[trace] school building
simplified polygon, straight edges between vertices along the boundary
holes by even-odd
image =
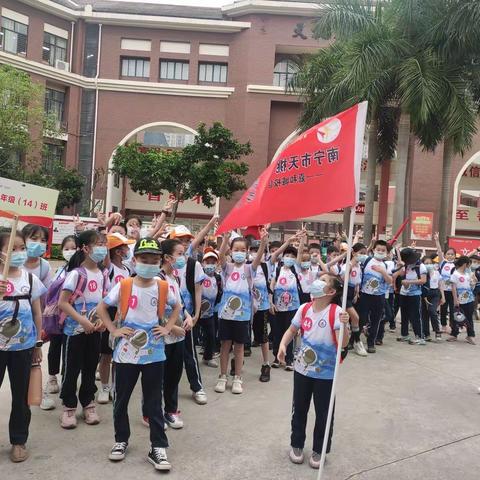
[[[147,218],[160,209],[167,194],[141,196],[131,191],[128,183],[108,173],[115,147],[135,140],[149,147],[181,148],[192,141],[199,123],[222,122],[241,141],[250,141],[254,152],[247,160],[251,167],[246,183],[251,184],[285,145],[294,138],[301,105],[300,98],[286,91],[285,86],[296,70],[296,59],[325,46],[327,42],[312,39],[312,20],[318,15],[319,7],[316,2],[289,0],[238,0],[221,8],[191,7],[159,4],[155,0],[1,0],[0,62],[28,72],[34,80],[46,86],[45,108],[57,118],[62,134],[55,138],[44,138],[46,149],[44,161],[60,160],[76,168],[87,180],[80,211],[92,205],[97,209],[141,214]],[[480,236],[480,135],[470,151],[455,160],[451,181],[453,186],[451,229],[454,233],[471,236]],[[441,147],[433,155],[416,148],[413,168],[407,189],[410,211],[433,214],[433,231],[437,229],[442,174]],[[395,160],[378,165],[374,219],[380,233],[390,232],[395,202],[396,166]],[[183,202],[179,209],[181,220],[195,229],[214,213],[202,205],[201,199]],[[334,212],[314,219],[308,228],[322,234],[333,234],[342,222],[342,212]],[[361,202],[357,210],[357,223],[362,225],[364,207]],[[295,229],[295,224],[286,223],[278,231]],[[221,209],[224,213],[233,204],[222,201]],[[366,188],[362,172],[362,192]]]

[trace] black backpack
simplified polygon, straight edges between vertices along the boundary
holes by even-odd
[[[190,257],[187,257],[186,270],[186,287],[191,296],[193,309],[194,313],[196,308],[195,289],[195,269],[197,261]]]
[[[217,296],[215,301],[215,305],[217,305],[221,302],[223,294],[223,288],[222,279],[219,273],[214,273],[214,276],[216,280],[217,284]]]

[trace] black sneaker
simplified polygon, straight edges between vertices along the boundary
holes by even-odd
[[[285,367],[285,371],[294,371],[294,368],[292,363],[291,362],[287,362]]]
[[[230,376],[235,376],[235,360],[233,357],[231,360],[231,363]]]
[[[280,368],[280,362],[276,359],[275,359],[271,366],[271,367],[276,369]]]
[[[253,341],[251,347],[255,348],[260,346],[260,344],[259,344],[255,341]]]
[[[373,346],[368,346],[367,351],[369,353],[376,353],[376,348]]]
[[[270,365],[263,365],[261,368],[261,372],[260,379],[259,377],[260,382],[269,382],[270,380],[270,372],[271,368]]]
[[[125,457],[128,444],[127,442],[118,442],[113,445],[113,446],[109,455],[109,460],[114,461],[119,461],[124,460]]]
[[[375,340],[375,345],[380,346],[384,345],[383,344],[383,340]]]
[[[252,351],[251,352],[251,347],[245,347],[244,350],[244,357],[251,357]]]
[[[166,452],[166,448],[152,447],[149,452],[147,457],[147,461],[153,465],[156,470],[165,471],[171,471],[171,465],[168,461]]]

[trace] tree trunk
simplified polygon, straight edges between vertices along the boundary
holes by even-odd
[[[452,168],[453,160],[455,156],[453,140],[450,138],[445,138],[444,143],[443,161],[442,184],[439,218],[439,237],[441,245],[444,247],[446,243],[448,231],[448,227],[450,222],[451,188],[452,174]]]
[[[395,161],[396,166],[395,193],[395,198],[392,231],[392,236],[396,233],[404,221],[408,214],[405,210],[407,176],[410,132],[410,116],[406,114],[402,114],[400,118],[398,131],[397,154]],[[404,239],[407,237],[402,234],[401,238]]]
[[[171,218],[170,219],[170,223],[174,224],[175,222],[179,204],[181,197],[181,193],[182,192],[179,191],[175,192],[175,196],[176,200],[172,208]]]
[[[372,239],[373,227],[373,215],[375,195],[376,168],[377,164],[378,146],[378,121],[374,112],[372,115],[372,121],[369,129],[368,148],[367,178],[365,204],[364,225],[364,241],[367,246]]]
[[[351,207],[347,207],[344,209],[343,216],[343,221],[342,232],[347,234],[346,235],[348,236],[348,231],[350,222],[351,212],[352,214],[352,209]]]
[[[411,132],[409,140],[408,152],[407,167],[407,176],[405,194],[405,205],[404,210],[407,215],[411,216],[411,194],[413,177],[414,165],[413,166],[416,141],[416,136]],[[410,225],[405,228],[401,237],[402,239],[402,243],[406,245],[409,237],[410,229]]]

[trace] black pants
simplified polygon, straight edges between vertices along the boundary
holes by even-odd
[[[451,291],[444,291],[445,299],[445,303],[440,307],[441,316],[440,318],[442,327],[447,325],[447,309],[449,313],[450,324],[452,327],[455,322],[454,319],[454,315],[455,309],[453,295]]]
[[[283,336],[290,326],[293,318],[297,311],[287,311],[285,312],[277,312],[274,317],[272,321],[271,325],[273,332],[273,354],[276,361],[279,348],[279,346]],[[291,343],[287,346],[286,357],[286,363],[289,364],[293,363],[293,342],[289,342]]]
[[[396,315],[395,310],[395,297],[393,292],[389,292],[389,296],[385,300],[385,322],[389,322],[389,328],[394,329],[395,329],[396,325],[395,318]]]
[[[54,335],[50,336],[50,341],[48,353],[48,371],[49,375],[54,376],[60,373],[60,364],[62,352],[63,339],[63,335]]]
[[[185,339],[184,358],[185,369],[190,386],[192,392],[197,392],[203,388],[201,377],[199,364],[196,350],[194,346],[193,333],[190,331],[186,333]]]
[[[202,328],[203,332],[204,348],[203,360],[207,361],[212,359],[215,347],[215,316],[199,319],[199,321],[195,328]]]
[[[152,447],[168,448],[168,441],[164,429],[164,420],[162,408],[162,392],[164,376],[164,362],[154,362],[154,363],[143,365],[115,363],[115,388],[113,412],[114,421],[115,437],[116,442],[128,442],[130,435],[130,428],[128,411],[128,407],[131,395],[141,372],[141,380],[143,400],[143,415],[149,418],[150,432],[150,439]]]
[[[383,313],[385,300],[385,295],[373,295],[361,293],[359,301],[358,313],[359,315],[361,329],[364,325],[368,325],[368,332],[367,345],[370,347],[374,347]]]
[[[402,295],[400,297],[401,323],[401,335],[404,337],[408,336],[409,332],[409,324],[411,324],[413,329],[414,335],[419,338],[424,338],[424,334],[421,319],[421,295],[410,296]]]
[[[166,360],[164,368],[163,389],[165,408],[165,413],[176,413],[178,410],[178,386],[182,376],[183,370],[184,355],[185,341],[184,340],[171,344],[166,344],[165,347]]]
[[[64,373],[63,377],[60,397],[67,408],[76,408],[79,400],[81,405],[85,407],[94,401],[96,391],[95,378],[96,369],[99,361],[101,340],[100,333],[96,332],[88,335],[84,333],[72,336],[65,336],[64,347]],[[77,383],[81,372],[81,383],[77,399]]]
[[[467,335],[470,337],[475,337],[473,318],[474,308],[475,302],[471,302],[464,304],[460,304],[460,310],[462,311],[466,318],[465,324],[467,329]],[[459,328],[458,323],[454,321],[451,325],[452,330],[450,335],[457,337],[459,333]]]
[[[0,386],[2,385],[6,369],[8,370],[12,399],[9,426],[9,431],[10,443],[13,445],[24,445],[27,441],[29,433],[29,426],[31,418],[31,412],[27,402],[32,359],[33,348],[31,349],[16,351],[0,351]]]
[[[434,290],[432,289],[428,295],[422,297],[422,318],[423,330],[425,337],[430,337],[430,322],[434,332],[439,335],[440,331],[440,326],[438,318],[438,307],[440,300],[440,293],[438,289]]]
[[[291,436],[291,447],[303,449],[305,443],[307,419],[312,397],[313,396],[315,411],[315,424],[313,436],[313,451],[317,453],[322,453],[323,444],[328,414],[328,410],[333,380],[316,379],[305,376],[294,371],[294,386],[291,427],[292,431]],[[334,418],[332,414],[332,421],[330,427],[326,452],[330,452],[332,442]]]

